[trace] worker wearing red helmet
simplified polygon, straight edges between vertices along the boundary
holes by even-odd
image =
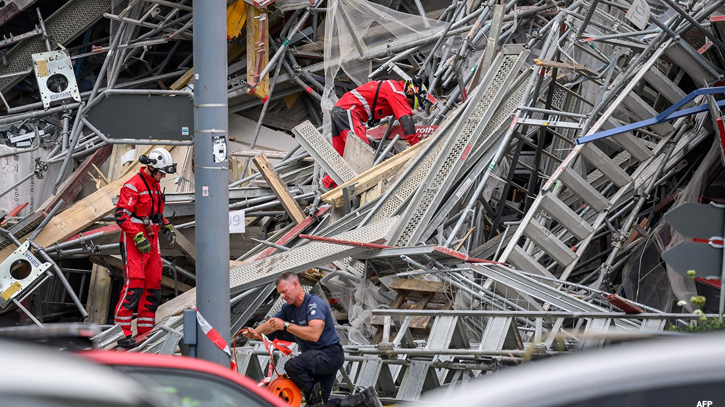
[[[121,253],[123,258],[125,280],[115,312],[115,323],[120,325],[126,337],[117,342],[122,347],[131,347],[135,345],[135,340],[132,336],[131,323],[134,311],[137,311],[137,331],[139,335],[149,332],[155,325],[155,314],[161,299],[162,266],[159,242],[159,231],[163,232],[172,245],[176,239],[175,228],[163,217],[164,205],[164,196],[160,188],[160,182],[165,176],[176,172],[176,167],[169,152],[163,148],[155,148],[146,156],[141,156],[140,161],[146,165],[122,186],[115,212],[115,219],[122,230],[120,239]]]
[[[369,82],[346,93],[340,98],[331,111],[332,146],[341,155],[343,155],[348,135],[351,131],[367,143],[365,122],[372,127],[382,118],[392,115],[399,121],[405,138],[412,146],[419,141],[412,116],[413,110],[418,108],[420,95],[419,86],[414,86],[413,81],[379,80]],[[336,183],[327,175],[322,180],[323,185],[328,189],[336,187]]]

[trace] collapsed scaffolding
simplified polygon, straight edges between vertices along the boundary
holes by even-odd
[[[661,218],[667,209],[700,198],[719,173],[718,124],[724,61],[722,3],[697,2],[683,7],[669,0],[647,6],[649,13],[637,14],[630,3],[597,1],[429,4],[394,1],[384,5],[351,0],[306,3],[229,4],[229,112],[251,116],[258,121],[250,141],[231,156],[230,210],[244,209],[248,227],[259,233],[230,264],[232,335],[244,326],[274,314],[281,306],[273,282],[284,271],[297,272],[309,285],[306,289],[328,299],[340,320],[348,360],[338,376],[339,392],[374,385],[385,399],[417,400],[423,391],[444,385],[452,392],[458,385],[500,367],[578,349],[599,347],[626,335],[649,336],[696,318],[673,305],[695,293],[695,284],[658,260],[662,252],[682,240]],[[33,182],[33,189],[58,192],[43,203],[8,214],[0,270],[11,282],[3,286],[4,309],[16,307],[38,325],[59,315],[106,324],[111,293],[110,270],[119,269],[117,227],[104,224],[120,186],[137,167],[136,160],[146,145],[167,144],[183,172],[167,188],[170,217],[181,231],[193,232],[193,171],[188,140],[161,141],[151,135],[108,134],[95,125],[98,107],[118,97],[133,96],[188,102],[193,74],[188,53],[193,9],[182,1],[133,1],[119,10],[112,2],[74,0],[45,19],[38,10],[38,28],[6,39],[0,45],[11,46],[0,74],[5,114],[0,120],[0,133],[8,147],[2,156],[24,160],[0,196]],[[394,133],[394,119],[384,124],[370,149],[361,142],[352,156],[340,157],[329,144],[329,109],[344,92],[374,78],[420,74],[440,102],[415,120],[434,131],[418,145],[407,148]],[[194,304],[194,245],[183,237],[165,256],[165,286],[169,300],[160,307],[157,328],[140,347],[141,351],[175,353],[184,333],[180,313]],[[54,107],[23,92],[40,86],[25,77],[34,70],[31,54],[55,52],[57,43],[74,66],[78,92]],[[293,134],[299,146],[283,153],[255,149],[266,118]],[[240,372],[260,379],[267,355],[259,343],[238,350]],[[11,256],[23,256],[44,266],[32,270],[30,279],[13,277]],[[82,199],[77,198],[91,168],[110,159],[106,175],[96,168],[98,189]],[[278,110],[297,97],[296,119],[283,124]],[[318,191],[319,179],[327,172],[340,186],[332,191]],[[90,274],[69,266],[78,257],[95,263]],[[100,343],[111,343],[120,335],[117,327],[103,332]],[[108,35],[92,40],[99,30],[111,21]],[[79,46],[73,41],[83,32],[89,33]],[[88,90],[79,89],[91,73]],[[75,309],[67,310],[66,294]],[[245,20],[247,37],[240,36]]]

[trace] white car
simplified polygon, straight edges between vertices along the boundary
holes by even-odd
[[[25,344],[15,341],[1,340],[0,345],[0,359],[3,363],[3,367],[0,371],[0,405],[5,406],[40,407],[157,407],[156,401],[146,389],[135,381],[108,367],[95,364],[69,352],[61,351],[37,344]]]
[[[506,369],[471,382],[465,390],[458,386],[446,395],[446,389],[440,389],[424,395],[421,401],[413,404],[417,405],[471,407],[572,407],[576,406],[597,407],[648,407],[652,406],[675,407],[710,407],[725,406],[725,333],[704,333],[611,346],[604,349],[557,357]]]

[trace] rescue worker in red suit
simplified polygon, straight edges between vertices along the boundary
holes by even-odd
[[[419,141],[412,116],[414,108],[417,108],[419,95],[418,89],[411,81],[379,80],[369,82],[346,93],[340,98],[331,111],[332,146],[341,155],[343,155],[348,134],[351,131],[367,143],[365,121],[372,127],[382,118],[392,115],[398,120],[403,130],[404,136],[411,146]],[[327,174],[322,180],[323,185],[328,189],[336,187],[336,183]]]
[[[131,347],[135,345],[135,340],[132,335],[131,326],[133,312],[137,310],[137,333],[141,335],[150,331],[155,325],[155,314],[161,299],[162,262],[160,254],[159,233],[163,232],[172,245],[176,239],[175,228],[163,217],[164,205],[164,196],[161,190],[159,181],[169,174],[175,173],[176,167],[169,152],[163,148],[156,148],[147,155],[140,157],[140,162],[146,165],[122,186],[115,212],[115,219],[122,230],[120,241],[121,253],[123,258],[125,280],[115,312],[114,322],[122,327],[125,337],[117,342],[122,347]]]

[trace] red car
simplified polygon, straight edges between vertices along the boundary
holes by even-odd
[[[188,357],[138,353],[94,350],[95,351],[79,352],[78,354],[97,363],[113,367],[141,383],[148,389],[160,397],[172,400],[184,407],[290,407],[289,405],[250,379],[221,366],[207,361]]]

